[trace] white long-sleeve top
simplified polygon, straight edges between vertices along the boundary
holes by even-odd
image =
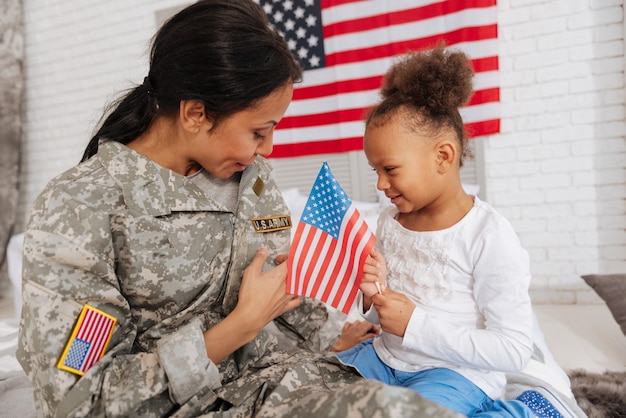
[[[395,206],[384,209],[378,221],[377,244],[387,260],[388,284],[392,290],[406,294],[416,305],[403,338],[384,332],[374,343],[377,354],[387,366],[403,371],[418,371],[431,368],[449,368],[466,377],[493,399],[501,397],[505,383],[505,372],[519,371],[526,365],[532,355],[532,309],[528,289],[530,280],[529,259],[510,223],[490,206],[476,197],[472,208],[465,217],[452,227],[440,231],[419,232],[406,229],[396,220],[397,210]],[[372,308],[363,316],[372,322],[379,323],[376,311]]]

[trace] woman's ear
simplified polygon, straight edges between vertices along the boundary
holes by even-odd
[[[204,127],[210,122],[206,114],[204,104],[197,100],[181,100],[179,107],[179,116],[181,124],[184,129],[192,133],[198,133],[202,127]]]
[[[437,153],[437,168],[440,173],[444,173],[448,171],[451,167],[457,167],[457,157],[458,151],[455,144],[451,141],[447,140],[443,140],[438,143],[436,147]]]

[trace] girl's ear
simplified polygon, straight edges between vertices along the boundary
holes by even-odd
[[[448,171],[451,167],[455,167],[457,163],[457,156],[458,152],[455,144],[451,141],[447,140],[443,140],[438,143],[436,147],[437,153],[437,168],[440,173],[444,173]]]
[[[208,122],[209,124],[209,130],[212,125],[207,117],[204,105],[202,102],[195,100],[181,100],[179,107],[179,119],[184,129],[192,133],[198,133],[203,126],[204,128]]]

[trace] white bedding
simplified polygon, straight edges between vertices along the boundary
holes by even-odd
[[[566,371],[581,369],[595,373],[601,373],[607,371],[626,371],[626,337],[613,317],[606,304],[536,304],[534,308],[547,344],[557,363]]]

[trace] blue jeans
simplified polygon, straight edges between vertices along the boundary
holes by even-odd
[[[380,360],[373,346],[373,338],[337,355],[340,360],[357,368],[364,377],[381,381],[390,385],[406,387],[414,390],[425,398],[469,417],[513,417],[534,418],[532,411],[522,402],[515,400],[508,401],[494,400],[487,396],[480,388],[458,373],[452,370],[443,368],[429,369],[417,372],[404,372],[392,369]]]

